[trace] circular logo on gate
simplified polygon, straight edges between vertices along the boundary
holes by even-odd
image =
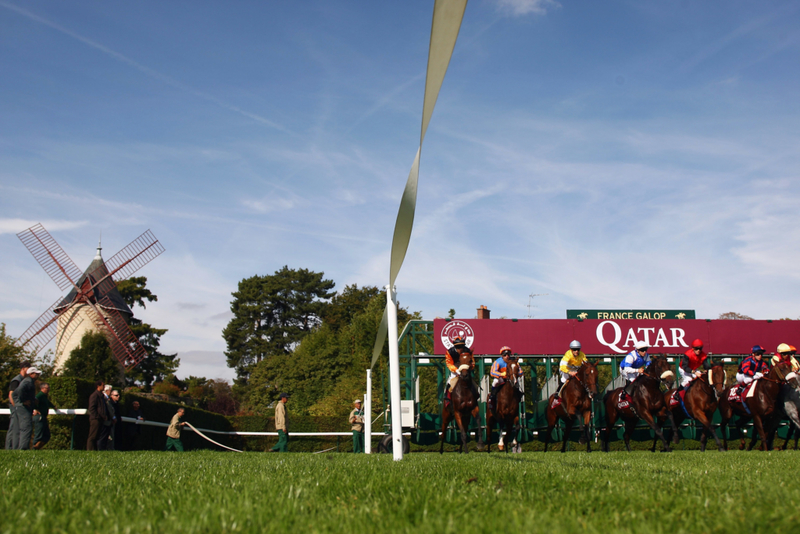
[[[446,349],[453,347],[453,340],[458,337],[464,338],[467,347],[470,349],[474,341],[474,332],[470,325],[463,321],[457,320],[452,320],[445,325],[441,333],[441,340]]]

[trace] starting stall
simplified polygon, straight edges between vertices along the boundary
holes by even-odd
[[[489,371],[501,347],[508,344],[519,357],[523,372],[524,399],[520,404],[520,428],[516,441],[523,443],[537,439],[543,441],[546,428],[545,413],[547,399],[558,388],[558,369],[560,361],[572,340],[581,341],[583,351],[599,369],[601,394],[594,403],[591,433],[597,438],[606,424],[602,396],[604,392],[621,386],[624,382],[619,375],[619,364],[637,341],[643,340],[651,347],[650,354],[664,353],[674,364],[677,377],[680,357],[697,337],[704,341],[704,349],[715,360],[725,363],[729,383],[733,380],[739,364],[756,344],[768,349],[767,359],[778,344],[800,341],[800,321],[744,320],[700,320],[680,317],[695,317],[692,311],[629,311],[593,312],[602,318],[589,319],[587,312],[568,319],[489,319],[487,310],[482,306],[478,319],[442,319],[408,322],[399,337],[400,377],[404,439],[423,446],[438,443],[446,381],[448,376],[444,355],[456,337],[462,337],[473,351],[480,394],[480,421],[472,421],[470,429],[471,440],[480,431],[485,441],[486,402],[490,387]],[[382,374],[381,387],[384,407],[383,422],[386,432],[390,435],[389,378]],[[680,426],[683,439],[696,439],[700,436],[691,419]],[[652,430],[642,423],[632,439],[653,440]],[[459,444],[459,434],[452,422],[446,431],[445,442]],[[612,428],[611,441],[622,439],[622,427]],[[392,444],[384,439],[378,448],[383,452],[388,451]],[[728,427],[728,439],[739,438],[736,429]],[[779,429],[778,437],[785,438],[788,426],[784,423]],[[558,426],[554,431],[553,440],[558,441],[563,437]],[[720,415],[716,413],[714,423],[718,425]],[[579,430],[573,429],[575,441]]]

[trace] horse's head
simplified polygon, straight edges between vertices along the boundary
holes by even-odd
[[[726,376],[722,362],[716,362],[718,363],[713,363],[711,369],[709,369],[707,378],[709,385],[713,388],[715,395],[719,398],[722,394],[725,388]]]
[[[791,362],[787,361],[781,361],[781,362],[772,367],[772,368],[767,375],[767,377],[773,380],[780,381],[786,381],[792,371],[792,367]]]
[[[515,386],[517,385],[520,366],[516,358],[509,357],[509,359],[507,363],[506,380]]]
[[[674,382],[675,378],[674,372],[672,371],[671,366],[667,359],[665,354],[657,354],[652,357],[650,365],[645,372],[658,379],[663,380],[669,383]]]
[[[583,385],[589,396],[592,400],[598,393],[598,374],[596,365],[588,361],[584,361],[577,371],[577,377]]]
[[[458,368],[458,373],[460,377],[467,378],[472,370],[474,369],[475,363],[473,353],[471,350],[465,347],[458,347],[457,350],[459,358],[457,362],[455,362]]]

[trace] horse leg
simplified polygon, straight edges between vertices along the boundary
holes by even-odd
[[[451,419],[452,415],[448,409],[444,409],[442,415],[442,427],[440,439],[440,454],[444,453],[443,452],[443,447],[447,425],[448,425]]]
[[[479,406],[476,406],[472,411],[472,418],[477,424],[476,436],[477,448],[478,450],[482,450],[484,445],[482,433],[483,429],[481,425],[480,412]]]
[[[632,433],[635,429],[636,423],[637,425],[638,419],[636,418],[632,418],[630,419],[625,419],[625,423],[624,440],[627,452],[631,452],[630,441]]]
[[[722,435],[724,449],[727,451],[728,449],[727,435],[728,425],[729,422],[732,417],[732,409],[726,400],[724,400],[719,403],[719,409],[721,417],[720,427],[720,431]],[[725,399],[726,395],[722,398]]]
[[[584,412],[583,417],[583,428],[586,441],[587,453],[591,453],[591,449],[590,428],[591,410],[589,410]]]
[[[609,444],[613,428],[616,423],[618,415],[617,414],[616,409],[606,406],[606,425],[603,440],[602,448],[604,452],[609,452]]]
[[[562,448],[561,452],[565,454],[568,440],[574,423],[574,419],[568,416],[565,420],[565,425],[564,436],[562,442]]]
[[[753,418],[753,423],[757,431],[758,435],[761,441],[760,451],[767,451],[767,436],[763,424],[762,420],[760,416],[754,413]]]
[[[462,445],[462,453],[467,454],[467,440],[468,438],[465,425],[465,422],[461,412],[456,411],[454,415],[455,420],[458,428],[459,428]]]
[[[494,424],[494,414],[487,412],[486,424],[487,432],[487,437],[486,446],[487,454],[491,452],[492,428]]]
[[[548,426],[545,435],[545,440],[544,453],[546,453],[548,449],[548,446],[552,438],[552,432],[555,426],[557,419],[557,417],[554,412],[550,409],[548,404],[548,408],[546,410],[546,417]]]
[[[670,447],[661,430],[658,425],[657,425],[653,416],[649,411],[643,410],[642,417],[655,433],[654,444],[653,448],[651,452],[655,452],[655,439],[661,439],[662,443],[662,452],[670,452]]]
[[[705,447],[707,439],[709,434],[714,438],[720,452],[724,452],[725,449],[723,448],[722,443],[716,433],[712,427],[711,419],[706,413],[701,411],[698,415],[697,420],[700,421],[703,426],[704,430],[703,435],[701,438],[701,451],[705,451]]]

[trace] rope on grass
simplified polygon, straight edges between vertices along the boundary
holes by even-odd
[[[191,428],[195,432],[202,437],[208,441],[217,445],[222,448],[230,450],[230,451],[242,453],[243,451],[232,448],[224,445],[215,441],[204,434],[196,428],[190,423],[186,422],[185,424]]]

